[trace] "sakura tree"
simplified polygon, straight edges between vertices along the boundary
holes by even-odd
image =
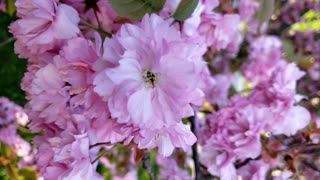
[[[14,52],[28,64],[20,84],[26,100],[23,109],[6,98],[0,99],[0,149],[9,149],[19,162],[14,164],[14,160],[0,152],[0,166],[4,167],[5,176],[14,179],[43,179],[47,180],[66,179],[70,180],[115,179],[159,179],[186,180],[190,179],[253,180],[273,179],[277,180],[296,179],[315,179],[319,178],[320,142],[320,25],[320,2],[316,0],[297,1],[281,0],[73,0],[0,0],[1,16],[13,17],[7,30],[14,36],[0,44],[0,48],[14,42]],[[20,170],[27,167],[29,174]]]

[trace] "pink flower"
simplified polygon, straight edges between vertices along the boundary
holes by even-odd
[[[197,87],[197,81],[199,77],[194,73],[194,63],[182,54],[172,54],[170,47],[172,46],[184,48],[184,46],[188,47],[189,44],[184,44],[178,32],[174,28],[170,26],[171,21],[164,21],[155,15],[151,15],[151,17],[146,16],[143,20],[140,26],[124,25],[118,34],[114,38],[118,40],[125,49],[125,51],[119,60],[119,66],[103,71],[107,77],[111,81],[110,85],[97,83],[98,79],[95,80],[96,90],[100,95],[106,95],[99,91],[103,88],[114,89],[113,93],[109,100],[109,107],[113,117],[118,118],[118,122],[123,123],[132,123],[141,127],[156,128],[167,126],[171,123],[179,122],[182,117],[186,117],[193,114],[190,104],[196,98],[201,98],[201,92]],[[183,69],[177,69],[173,67],[183,66]],[[160,31],[157,35],[151,30]],[[136,36],[142,33],[144,29],[144,36]],[[141,108],[135,108],[138,104]],[[150,47],[149,42],[153,42]],[[148,23],[153,22],[153,24]]]
[[[207,84],[205,93],[206,95],[206,100],[214,105],[215,103],[221,106],[225,106],[226,105],[228,101],[228,97],[229,89],[231,85],[232,78],[230,74],[217,74],[219,75],[212,76],[210,79],[211,83],[209,83]]]
[[[190,104],[201,104],[203,93],[199,88],[199,75],[195,67],[198,63],[202,63],[200,59],[195,59],[190,56],[191,50],[199,45],[183,39],[175,28],[170,26],[171,20],[166,21],[155,15],[150,16],[146,15],[140,24],[134,25],[127,24],[122,26],[121,30],[112,38],[110,46],[105,46],[105,52],[110,52],[104,56],[103,63],[108,64],[97,76],[94,81],[96,92],[108,101],[108,105],[112,117],[117,119],[117,122],[135,126],[140,128],[143,135],[148,132],[155,135],[148,136],[148,138],[154,137],[164,127],[168,132],[174,128],[168,128],[179,123],[183,117],[188,117],[193,115],[193,110]],[[187,52],[189,50],[189,55],[185,53],[176,53],[183,51]],[[180,147],[184,145],[177,143],[172,143]]]
[[[24,115],[25,117],[25,113],[24,113],[22,108],[19,106],[15,104],[5,97],[0,97],[0,126],[3,126],[12,124],[18,120],[18,118],[23,118]]]
[[[240,0],[239,5],[239,12],[242,20],[246,21],[247,22],[251,19],[256,12],[257,8],[258,10],[258,6],[259,4],[254,0]]]
[[[277,37],[271,36],[262,36],[252,42],[250,46],[250,50],[249,63],[245,65],[244,69],[244,73],[247,79],[251,81],[255,84],[269,79],[276,68],[281,65],[284,61],[281,57],[281,49],[282,45],[281,41]]]
[[[27,47],[31,52],[35,51],[39,46],[46,47],[46,49],[50,49],[59,40],[63,40],[72,38],[77,36],[80,32],[78,25],[80,20],[77,12],[71,7],[61,3],[59,3],[55,0],[34,0],[28,4],[29,0],[26,4],[20,4],[23,2],[17,1],[18,5],[21,5],[21,14],[22,18],[13,23],[10,27],[10,31],[18,40],[22,45]]]
[[[83,0],[64,0],[66,1],[62,1],[68,5],[69,5],[77,10],[79,14],[81,14],[83,20],[87,21],[82,24],[86,24],[88,22],[89,22],[97,26],[99,26],[104,30],[108,32],[114,32],[118,30],[121,24],[117,22],[118,15],[112,8],[109,2],[108,1],[100,0],[92,1],[92,4],[96,2],[96,7],[87,7],[89,6],[85,5],[89,3]],[[80,25],[80,29],[87,31],[91,31],[92,33],[92,29],[87,27],[86,25]]]
[[[61,134],[51,138],[47,137],[45,141],[42,141],[45,139],[37,139],[36,143],[41,142],[38,154],[37,155],[38,159],[38,163],[42,169],[41,170],[45,179],[101,179],[101,177],[95,172],[96,164],[90,164],[95,159],[97,151],[96,149],[89,149],[90,142],[86,133],[77,135],[72,135],[68,130],[61,132]]]
[[[90,157],[89,146],[89,140],[86,134],[82,134],[80,135],[76,135],[74,136],[75,140],[71,144],[66,146],[61,149],[61,154],[57,154],[56,159],[55,157],[54,161],[68,161],[72,163],[66,165],[70,166],[69,167],[68,171],[67,171],[59,176],[63,179],[77,180],[80,179],[86,180],[84,179],[104,179],[100,176],[99,176],[95,170],[95,166],[90,162],[92,161]]]
[[[217,149],[214,145],[208,144],[203,147],[203,150],[200,155],[200,160],[208,169],[209,173],[213,175],[218,176],[223,180],[228,180],[237,178],[236,177],[236,170],[233,164],[234,161],[236,160],[234,155],[228,153],[222,150]]]
[[[233,14],[220,14],[213,11],[215,8],[219,6],[219,0],[200,0],[196,8],[190,17],[183,22],[182,29],[182,33],[189,37],[200,39],[204,39],[207,46],[214,48],[215,51],[227,50],[230,55],[234,56],[237,51],[242,40],[242,36],[240,30],[240,16]],[[167,2],[164,8],[161,12],[160,15],[166,18],[175,11],[178,5],[179,1],[173,0]]]
[[[26,108],[28,114],[32,120],[30,125],[31,129],[35,132],[43,130],[43,124],[51,124],[50,129],[57,127],[61,128],[65,126],[66,120],[70,118],[70,111],[67,107],[67,104],[70,98],[70,94],[68,92],[70,88],[67,86],[65,86],[65,82],[63,81],[62,76],[56,66],[52,64],[48,64],[47,66],[38,70],[31,85],[30,94],[30,101],[27,103]]]
[[[293,64],[284,64],[273,71],[272,78],[268,80],[270,81],[259,83],[249,97],[251,102],[257,106],[261,106],[261,105],[270,109],[274,117],[270,119],[265,126],[265,130],[271,132],[275,134],[285,134],[289,136],[295,134],[299,130],[307,126],[311,120],[311,116],[307,109],[301,106],[295,106],[296,98],[296,83],[305,73],[299,70],[297,66]],[[274,126],[274,124],[278,124],[278,126]]]
[[[251,161],[246,165],[237,170],[238,177],[241,177],[241,179],[246,180],[259,180],[266,179],[266,176],[269,170],[270,166],[271,165],[267,164],[261,160],[256,160],[258,161]]]
[[[319,80],[320,78],[320,62],[315,62],[311,68],[309,70],[308,68],[308,73],[310,77],[314,80]]]
[[[5,1],[1,1],[0,4],[0,12],[6,12],[6,2]]]
[[[17,138],[16,127],[13,125],[8,125],[4,127],[1,127],[0,130],[0,142],[3,142],[7,144],[12,147],[14,147],[14,142],[15,142]]]
[[[15,4],[16,8],[17,14],[18,17],[22,18],[30,14],[31,14],[35,7],[36,9],[37,5],[37,2],[33,0],[16,0]]]
[[[140,130],[140,137],[135,137],[134,141],[137,143],[139,148],[142,149],[146,149],[144,148],[151,149],[157,147],[160,154],[166,157],[172,154],[173,151],[175,147],[177,147],[181,148],[185,151],[187,151],[187,148],[193,145],[196,141],[197,140],[195,136],[190,130],[188,126],[181,123],[179,124],[171,126],[173,127],[164,128],[160,130],[155,130],[153,131],[148,129],[144,130],[144,129]]]
[[[21,107],[15,104],[8,99],[4,97],[0,97],[0,143],[5,143],[9,145],[12,149],[15,154],[23,158],[23,160],[28,161],[32,160],[31,153],[31,148],[29,143],[25,141],[18,135],[17,130],[17,126],[20,125],[25,125],[28,121],[28,116],[26,115]]]
[[[235,175],[235,171],[233,164],[236,159],[243,160],[247,158],[256,158],[261,153],[260,134],[262,131],[266,120],[270,117],[268,109],[264,108],[258,108],[251,105],[249,101],[241,97],[234,97],[232,100],[230,105],[209,116],[208,125],[203,133],[211,135],[204,144],[202,161],[208,168],[210,173],[214,175],[222,175],[222,178],[229,179]],[[224,175],[227,171],[231,171],[228,175]]]
[[[175,180],[180,179],[187,180],[191,180],[192,178],[191,176],[186,169],[183,169],[179,167],[175,159],[169,157],[167,158],[161,156],[157,156],[157,162],[160,166],[161,167],[160,172],[161,179]]]

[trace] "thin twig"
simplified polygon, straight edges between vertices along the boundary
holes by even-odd
[[[109,146],[112,144],[108,142],[103,142],[101,143],[97,143],[89,146],[89,149],[91,149],[98,146]]]
[[[101,154],[97,156],[97,158],[92,161],[91,164],[93,164],[106,154],[107,154],[107,152],[105,149]]]
[[[96,10],[94,10],[95,17],[97,21],[99,29],[100,28],[102,28],[101,23],[100,21]]]
[[[316,165],[311,163],[306,160],[304,160],[301,162],[309,168],[315,171],[320,172],[320,171],[317,167]]]
[[[83,20],[81,22],[85,25],[92,29],[97,31],[105,35],[106,37],[110,38],[112,37],[112,33],[108,32],[104,30],[100,27],[95,25],[91,23],[83,17],[79,17]]]
[[[6,45],[15,40],[15,39],[16,38],[13,37],[9,38],[3,42],[0,43],[0,48],[1,48]]]
[[[192,146],[192,155],[194,163],[195,169],[195,180],[200,180],[201,178],[200,164],[198,151],[198,147],[197,142]],[[197,137],[197,133],[195,121],[195,117],[193,116],[189,118],[188,118],[191,124],[191,130]]]
[[[254,158],[248,158],[241,162],[235,164],[236,169],[238,169],[248,164],[249,162],[258,160],[262,158],[262,156],[261,155],[257,157],[253,159]]]

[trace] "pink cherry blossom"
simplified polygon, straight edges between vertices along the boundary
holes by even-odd
[[[31,2],[24,2],[24,4],[20,1],[17,2],[23,10],[19,11],[22,18],[14,22],[10,27],[10,31],[15,37],[22,46],[19,47],[25,46],[30,51],[34,53],[39,53],[35,50],[38,50],[40,45],[42,49],[51,49],[56,44],[58,40],[63,40],[72,38],[77,36],[80,32],[78,25],[79,21],[80,21],[78,13],[71,7],[64,4],[60,3],[55,0],[34,0]]]
[[[175,28],[170,26],[171,20],[164,20],[155,15],[147,16],[143,17],[142,23],[135,25],[123,25],[119,32],[109,42],[110,46],[105,47],[105,52],[111,52],[103,56],[106,64],[110,64],[98,74],[94,82],[96,86],[95,91],[108,101],[108,105],[112,117],[117,119],[117,122],[135,126],[140,128],[143,143],[138,142],[138,146],[142,148],[151,148],[158,146],[163,154],[168,155],[171,153],[174,147],[185,147],[185,142],[170,141],[170,134],[182,128],[182,126],[176,126],[183,117],[187,117],[193,115],[193,110],[189,103],[200,104],[203,93],[198,86],[199,76],[196,71],[195,66],[200,60],[189,59],[193,57],[183,53],[175,53],[176,49],[187,50],[186,48],[199,46],[183,39]],[[159,143],[150,141],[155,135],[162,139]],[[186,143],[190,145],[195,141],[195,137]],[[184,68],[179,69],[173,68],[183,66]],[[175,130],[171,126],[179,128]],[[143,32],[144,36],[139,36]],[[150,42],[153,42],[150,47]]]
[[[16,8],[17,14],[18,17],[22,18],[30,14],[31,14],[35,7],[36,9],[37,5],[37,2],[33,0],[16,0],[15,4]]]
[[[230,105],[211,115],[210,115],[207,127],[205,127],[204,133],[210,135],[204,145],[202,161],[208,168],[209,172],[214,175],[221,175],[223,179],[229,179],[235,176],[235,168],[232,166],[236,159],[256,158],[261,153],[260,138],[260,133],[262,132],[265,121],[270,115],[268,109],[260,109],[251,105],[250,102],[243,98],[239,97],[234,97]],[[224,173],[231,171],[228,175]]]
[[[269,108],[274,114],[272,119],[266,125],[265,130],[269,131],[275,134],[281,134],[292,135],[309,124],[311,117],[310,112],[302,106],[295,106],[296,98],[296,83],[305,73],[299,70],[297,66],[293,64],[285,64],[279,67],[274,71],[271,79],[267,82],[263,82],[257,85],[257,86],[249,97],[253,103],[260,106],[262,105]],[[274,126],[274,124],[279,124],[279,126]]]
[[[6,12],[6,2],[5,1],[1,1],[0,4],[0,12]]]
[[[24,162],[32,161],[31,148],[30,144],[24,140],[18,135],[17,130],[17,126],[21,125],[25,125],[29,121],[28,117],[25,113],[21,107],[15,104],[8,99],[4,97],[0,97],[0,143],[5,143],[11,147],[13,151],[17,156],[22,157]]]
[[[175,180],[178,179],[191,180],[192,178],[190,174],[184,169],[180,168],[177,163],[173,158],[168,157],[166,158],[161,156],[157,156],[157,163],[161,166],[161,170],[160,173],[161,179]],[[171,166],[168,166],[169,165]]]
[[[251,19],[256,12],[259,5],[255,0],[240,0],[239,5],[239,13],[241,17],[241,19],[247,22]]]
[[[281,51],[282,44],[280,40],[276,37],[272,36],[263,36],[256,39],[251,43],[250,50],[249,63],[244,66],[244,74],[246,78],[253,82],[255,84],[262,81],[266,80],[270,78],[274,70],[284,61],[281,57],[282,52]]]
[[[152,130],[154,131],[147,129],[145,130],[143,129],[139,131],[140,137],[136,136],[134,140],[138,145],[139,148],[144,149],[144,148],[151,149],[158,147],[158,150],[160,154],[166,157],[172,154],[173,150],[177,147],[181,148],[185,151],[187,151],[187,148],[193,145],[196,141],[197,140],[195,136],[190,130],[188,126],[181,123],[180,124],[174,125],[171,127],[164,128],[160,130]]]
[[[24,115],[25,117],[25,113],[24,113],[22,108],[19,106],[15,104],[8,99],[4,97],[0,97],[0,125],[4,126],[7,125],[12,124],[18,120],[18,118],[23,118]]]
[[[266,176],[269,170],[270,166],[261,160],[256,160],[258,161],[251,161],[246,165],[237,170],[238,177],[242,177],[240,178],[244,180],[246,179],[251,180],[259,180],[266,179]]]
[[[213,104],[216,103],[220,105],[221,106],[225,106],[228,101],[228,97],[229,89],[231,85],[232,77],[230,74],[217,74],[219,75],[212,76],[210,81],[212,82],[207,84],[205,93],[206,95],[206,100],[211,103]]]

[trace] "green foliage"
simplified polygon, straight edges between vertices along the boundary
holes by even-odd
[[[139,166],[138,173],[138,179],[141,180],[150,180],[151,179],[148,173],[144,168],[140,167]]]
[[[260,0],[260,8],[258,12],[259,28],[260,28],[263,23],[269,21],[269,20],[271,17],[274,11],[275,7],[275,0]]]
[[[138,20],[142,18],[146,13],[156,13],[160,11],[164,5],[166,1],[167,0],[109,0],[110,3],[113,9],[119,13],[120,15],[129,19]]]
[[[320,31],[320,12],[317,12],[313,10],[309,10],[309,11],[305,13],[302,17],[301,21],[299,22],[294,23],[291,27],[291,30],[298,32],[305,32],[309,30],[310,31]]]
[[[153,171],[156,177],[159,176],[160,172],[160,168],[156,161],[157,152],[158,151],[154,150],[150,152],[150,161],[152,168]]]
[[[30,143],[32,143],[32,139],[36,136],[39,136],[44,135],[44,131],[42,131],[38,133],[33,133],[26,127],[22,126],[18,126],[17,131],[17,132],[19,135],[20,136],[26,141]]]
[[[112,180],[112,177],[111,170],[105,167],[103,164],[99,163],[97,167],[97,171],[100,175],[104,177],[105,180]]]
[[[9,177],[8,177],[4,167],[0,166],[0,179],[3,180],[10,180]]]
[[[313,10],[310,10],[304,14],[303,17],[304,18],[307,20],[312,20],[319,19],[320,17],[320,12],[317,12]]]
[[[290,40],[287,39],[282,41],[284,52],[284,54],[287,60],[291,61],[289,62],[294,62],[298,61],[296,54],[294,45],[293,44]]]
[[[25,167],[25,168],[19,170],[18,173],[20,177],[21,180],[37,180],[37,174],[35,170],[33,168],[29,167]]]
[[[4,143],[1,143],[0,141],[0,156],[4,158],[9,158],[13,155],[11,150],[10,146]]]
[[[8,30],[9,25],[15,18],[8,15],[9,14],[0,13],[0,55],[1,53],[0,60],[0,96],[5,96],[16,103],[22,105],[26,103],[25,96],[20,86],[21,80],[26,69],[26,61],[18,59],[17,55],[14,52],[14,43],[9,41],[12,37]]]
[[[177,20],[182,21],[190,17],[192,13],[193,13],[199,2],[199,0],[181,0],[180,5],[179,3],[178,7],[173,15],[173,17]]]
[[[6,0],[6,10],[9,15],[12,16],[15,14],[16,9],[15,4],[15,0]]]

